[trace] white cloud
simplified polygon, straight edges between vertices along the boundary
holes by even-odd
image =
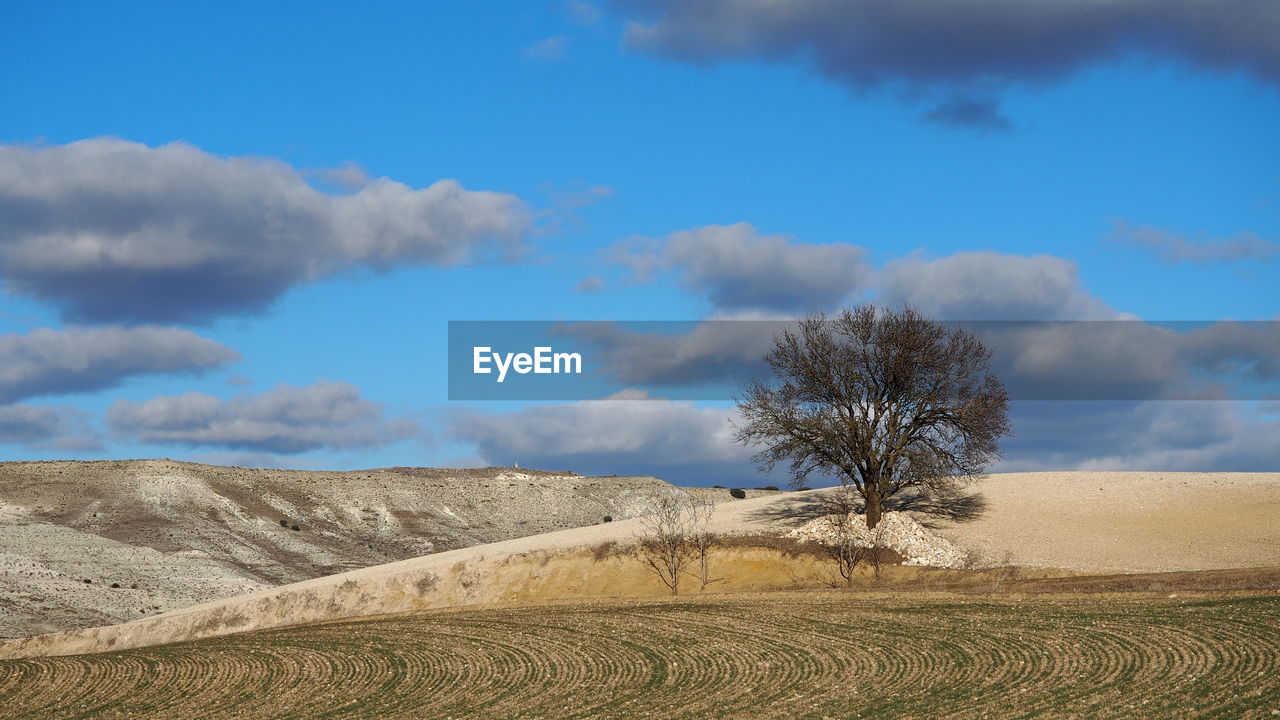
[[[802,312],[830,309],[866,286],[871,272],[864,262],[865,249],[844,242],[824,245],[801,243],[786,235],[762,235],[750,224],[741,222],[731,225],[713,225],[673,233],[660,240],[638,238],[615,246],[609,253],[610,260],[629,268],[637,281],[649,281],[657,271],[675,270],[682,285],[691,292],[705,295],[717,309],[731,311],[769,311]]]
[[[289,164],[264,158],[221,158],[180,142],[154,148],[117,139],[92,139],[61,146],[0,146],[0,275],[11,292],[56,304],[70,318],[97,321],[188,321],[261,310],[293,286],[359,268],[383,271],[406,265],[449,265],[514,257],[522,251],[522,239],[530,220],[528,211],[514,195],[466,190],[454,180],[442,180],[420,190],[382,177],[352,194],[333,196],[318,192]]]
[[[1013,415],[1015,437],[1005,443],[1006,455],[997,471],[1076,470],[1261,471],[1275,471],[1280,465],[1280,419],[1276,416],[1280,403],[1202,400],[1196,401],[1111,402],[1060,402],[1016,403]]]
[[[286,454],[325,448],[371,448],[422,435],[422,431],[415,422],[405,419],[385,419],[380,405],[362,398],[357,388],[345,383],[320,381],[308,386],[281,385],[257,395],[240,394],[227,401],[203,393],[191,392],[174,396],[158,396],[142,403],[120,399],[108,410],[108,422],[113,432],[122,437],[148,443],[219,447],[227,449]]]
[[[197,373],[220,367],[240,359],[240,355],[233,349],[184,329],[155,327],[111,327],[97,328],[72,327],[65,330],[42,328],[23,334],[0,335],[0,402],[9,402],[26,397],[98,390],[117,386],[127,378],[156,373]]]
[[[1073,262],[1051,255],[1024,256],[986,251],[968,251],[930,260],[918,253],[888,263],[878,278],[878,300],[891,306],[908,303],[929,317],[947,320],[1093,320],[1116,319],[1125,317],[1087,292],[1079,280],[1077,267]]]
[[[643,18],[628,25],[627,46],[678,60],[699,64],[727,60],[805,61],[824,77],[857,91],[884,85],[905,90],[900,97],[922,98],[931,104],[926,120],[993,130],[1007,125],[996,98],[1010,85],[1037,85],[1061,79],[1082,68],[1133,53],[1182,61],[1213,71],[1248,70],[1270,84],[1280,83],[1280,11],[1273,0],[832,0],[625,0],[619,4]]]
[[[74,408],[22,405],[0,406],[0,443],[22,444],[29,448],[73,452],[96,452],[102,449],[97,433],[89,426],[87,414]]]
[[[488,464],[508,466],[517,461],[523,466],[566,468],[588,474],[637,474],[656,475],[675,482],[723,481],[744,484],[758,479],[749,459],[752,452],[734,443],[730,419],[736,412],[730,409],[702,408],[686,402],[643,399],[644,393],[628,392],[614,399],[536,406],[505,414],[460,411],[450,417],[450,434],[457,440],[475,445],[476,455]]]
[[[1113,239],[1133,246],[1151,250],[1161,260],[1167,263],[1193,263],[1203,266],[1219,263],[1250,262],[1268,262],[1280,257],[1280,244],[1265,240],[1252,233],[1243,233],[1227,238],[1213,237],[1201,238],[1193,240],[1163,229],[1147,226],[1132,227],[1123,222],[1118,222]]]

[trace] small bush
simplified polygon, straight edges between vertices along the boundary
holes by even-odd
[[[301,528],[296,524],[294,524],[289,527],[293,531],[300,531]]]
[[[82,581],[86,584],[91,584],[93,580],[86,578]]]
[[[121,587],[119,583],[112,583],[111,586],[111,588],[117,589]]]
[[[732,498],[739,499],[746,499],[746,492],[744,489],[736,488],[730,490],[730,494]]]
[[[779,487],[775,485],[767,485],[757,489],[768,491],[780,491]]]
[[[278,524],[282,527],[288,527],[289,524],[287,520],[283,519],[281,519]]]
[[[603,517],[603,522],[608,523],[613,521],[613,517],[611,515],[607,515]]]
[[[609,540],[600,543],[592,547],[591,551],[593,559],[598,562],[607,558],[619,551],[618,542],[613,540]]]
[[[713,489],[727,489],[726,486],[720,485],[712,485]]]

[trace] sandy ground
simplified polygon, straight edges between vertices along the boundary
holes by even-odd
[[[938,523],[939,532],[993,564],[1010,563],[1068,569],[1129,572],[1280,566],[1280,474],[1086,473],[1030,473],[993,476],[979,487],[984,508],[976,520]],[[523,587],[555,588],[558,582],[580,594],[589,566],[555,576],[545,559],[559,551],[634,540],[644,531],[640,519],[631,519],[454,550],[249,593],[118,625],[0,643],[0,657],[79,653],[140,646],[299,623],[432,608],[487,604],[520,595]],[[821,490],[740,500],[717,506],[712,528],[719,532],[745,534],[774,531],[795,526],[818,513]],[[529,562],[531,554],[544,560]]]
[[[937,523],[940,534],[977,555],[986,564],[1024,565],[1101,572],[1154,572],[1280,566],[1280,473],[1057,472],[992,475],[978,487],[987,507],[975,521]]]

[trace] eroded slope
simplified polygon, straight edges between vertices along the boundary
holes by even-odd
[[[257,470],[158,460],[0,463],[0,636],[17,636],[126,621],[210,600],[422,555],[642,514],[656,494],[674,491],[671,485],[652,477],[583,477],[568,473],[505,469],[461,470],[402,468],[341,472]]]

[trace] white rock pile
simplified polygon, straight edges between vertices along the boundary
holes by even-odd
[[[849,532],[855,545],[866,547],[877,545],[890,548],[905,558],[904,564],[948,568],[962,567],[966,561],[966,555],[948,541],[932,533],[907,514],[899,512],[886,512],[874,530],[868,530],[864,516],[855,513],[849,516]],[[825,543],[837,542],[840,536],[838,516],[824,516],[810,521],[788,533],[788,537],[810,542]]]

